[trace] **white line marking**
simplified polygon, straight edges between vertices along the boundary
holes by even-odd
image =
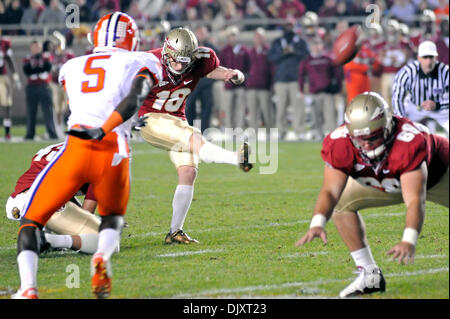
[[[166,254],[156,255],[156,257],[177,257],[184,256],[201,254],[210,253],[216,253],[224,251],[222,250],[224,249],[213,250],[207,249],[205,250],[195,251],[191,251],[174,253],[170,253]]]
[[[313,252],[301,253],[297,253],[286,255],[283,257],[290,258],[309,257],[312,257],[320,255],[326,255],[330,253],[325,251],[324,251],[321,251],[317,252]]]
[[[222,294],[227,294],[256,291],[287,288],[305,286],[316,286],[344,281],[350,281],[356,279],[353,277],[342,279],[320,279],[315,281],[303,282],[293,282],[280,284],[266,285],[252,286],[232,288],[227,288],[206,290],[198,292],[199,293],[177,295],[173,297],[187,297],[200,296]],[[420,270],[413,272],[407,272],[387,274],[383,275],[386,277],[396,277],[411,276],[432,274],[442,272],[448,272],[450,267],[442,267],[439,268]]]

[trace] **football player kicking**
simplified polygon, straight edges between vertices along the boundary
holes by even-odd
[[[92,191],[92,187],[86,184],[81,189],[79,193],[86,194],[82,206],[74,196],[51,216],[41,234],[41,240],[40,251],[41,253],[51,247],[56,249],[65,248],[69,248],[73,250],[89,254],[93,254],[97,250],[98,236],[98,230],[100,223],[100,219],[93,214],[97,205],[95,198]],[[63,146],[63,143],[59,143],[41,149],[33,156],[30,167],[27,171],[20,176],[16,183],[14,191],[6,202],[6,214],[9,219],[20,221],[24,212],[24,207],[28,199],[29,194],[29,190],[33,182],[54,156]]]
[[[449,141],[445,138],[435,135],[431,135],[425,126],[391,114],[390,108],[380,95],[373,92],[366,92],[355,97],[346,108],[344,125],[339,127],[325,138],[321,154],[325,163],[323,184],[318,196],[309,230],[295,245],[300,246],[311,241],[317,236],[327,243],[325,224],[331,216],[341,237],[348,248],[357,267],[358,277],[353,282],[340,292],[340,297],[347,297],[380,291],[385,291],[386,284],[381,270],[377,265],[373,257],[366,237],[364,223],[358,211],[369,207],[382,207],[402,203],[406,204],[406,217],[404,233],[401,240],[386,253],[400,263],[413,263],[418,236],[423,225],[425,212],[425,199],[449,207],[448,189],[449,183]]]
[[[65,87],[71,113],[68,120],[69,134],[61,148],[35,180],[29,190],[29,198],[25,206],[17,241],[17,257],[21,286],[14,298],[37,298],[37,276],[39,245],[39,233],[56,210],[70,200],[85,183],[90,183],[98,205],[98,211],[101,217],[97,250],[91,260],[92,290],[97,298],[107,298],[111,291],[111,272],[110,259],[119,242],[130,189],[129,170],[129,150],[127,138],[130,134],[131,123],[127,120],[132,117],[144,100],[151,88],[160,78],[161,67],[158,61],[145,52],[136,52],[139,42],[138,28],[133,19],[124,13],[116,12],[104,16],[96,23],[93,34],[94,53],[71,59],[62,66],[59,75],[59,82]]]
[[[201,77],[206,77],[217,80],[230,81],[237,85],[244,81],[244,74],[239,70],[222,67],[216,55],[212,49],[205,47],[199,47],[197,40],[193,32],[186,28],[176,28],[169,32],[164,42],[163,47],[148,51],[152,56],[156,56],[161,62],[163,66],[163,78],[158,85],[154,86],[139,111],[139,116],[147,116],[147,125],[141,131],[141,135],[149,144],[169,151],[170,158],[177,170],[178,182],[172,202],[173,214],[169,233],[165,237],[165,244],[182,243],[199,243],[196,239],[190,238],[183,230],[184,222],[193,198],[194,186],[199,160],[209,163],[224,163],[239,166],[244,172],[248,172],[253,166],[249,161],[249,145],[244,142],[238,152],[231,152],[207,141],[202,136],[200,130],[189,125],[186,120],[185,113],[186,100],[189,95],[196,87]]]

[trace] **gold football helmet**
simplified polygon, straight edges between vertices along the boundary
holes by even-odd
[[[196,37],[192,31],[186,28],[179,27],[170,31],[165,39],[162,52],[162,63],[174,76],[178,76],[188,71],[194,62],[198,49],[198,42]],[[183,64],[183,68],[180,70],[174,70],[169,61],[172,61]]]
[[[388,104],[378,93],[372,92],[365,92],[355,97],[347,106],[345,112],[345,125],[353,143],[361,152],[366,157],[370,160],[378,159],[384,155],[392,141],[393,118]],[[367,144],[371,145],[368,148]]]

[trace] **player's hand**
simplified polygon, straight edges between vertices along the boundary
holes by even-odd
[[[398,260],[399,265],[400,264],[404,263],[405,264],[411,263],[410,264],[414,263],[415,247],[414,245],[408,242],[403,241],[397,244],[387,252],[387,255],[392,255],[392,259],[394,262],[397,258]]]
[[[105,134],[102,128],[88,128],[82,125],[81,126],[80,128],[73,128],[66,132],[69,135],[71,135],[82,139],[89,140],[95,139],[100,141],[101,140],[102,140],[105,135]]]
[[[314,227],[310,228],[302,238],[296,242],[295,246],[301,246],[312,241],[316,237],[321,239],[325,245],[326,243],[327,245],[327,237],[325,229],[321,227],[317,226],[318,227]]]
[[[233,84],[238,85],[242,84],[244,82],[245,78],[244,74],[239,70],[234,68],[232,78],[231,76],[230,80]]]
[[[147,125],[146,121],[148,117],[149,116],[144,116],[142,117],[141,117],[136,120],[133,119],[132,122],[132,130],[136,131],[140,131],[140,130]]]
[[[436,103],[434,101],[430,100],[425,100],[427,101],[422,102],[421,106],[424,110],[429,111],[434,111],[436,108]]]
[[[22,88],[22,83],[21,83],[19,75],[16,73],[15,72],[12,76],[15,86],[17,90],[21,90]]]

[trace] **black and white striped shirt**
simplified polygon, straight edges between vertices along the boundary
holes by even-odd
[[[449,109],[449,66],[443,63],[438,61],[433,71],[426,76],[421,69],[419,61],[416,60],[407,64],[400,69],[394,78],[392,100],[392,106],[395,114],[405,116],[405,108],[404,99],[409,94],[411,102],[417,106],[421,105],[425,100],[433,100],[436,104],[436,110]]]

